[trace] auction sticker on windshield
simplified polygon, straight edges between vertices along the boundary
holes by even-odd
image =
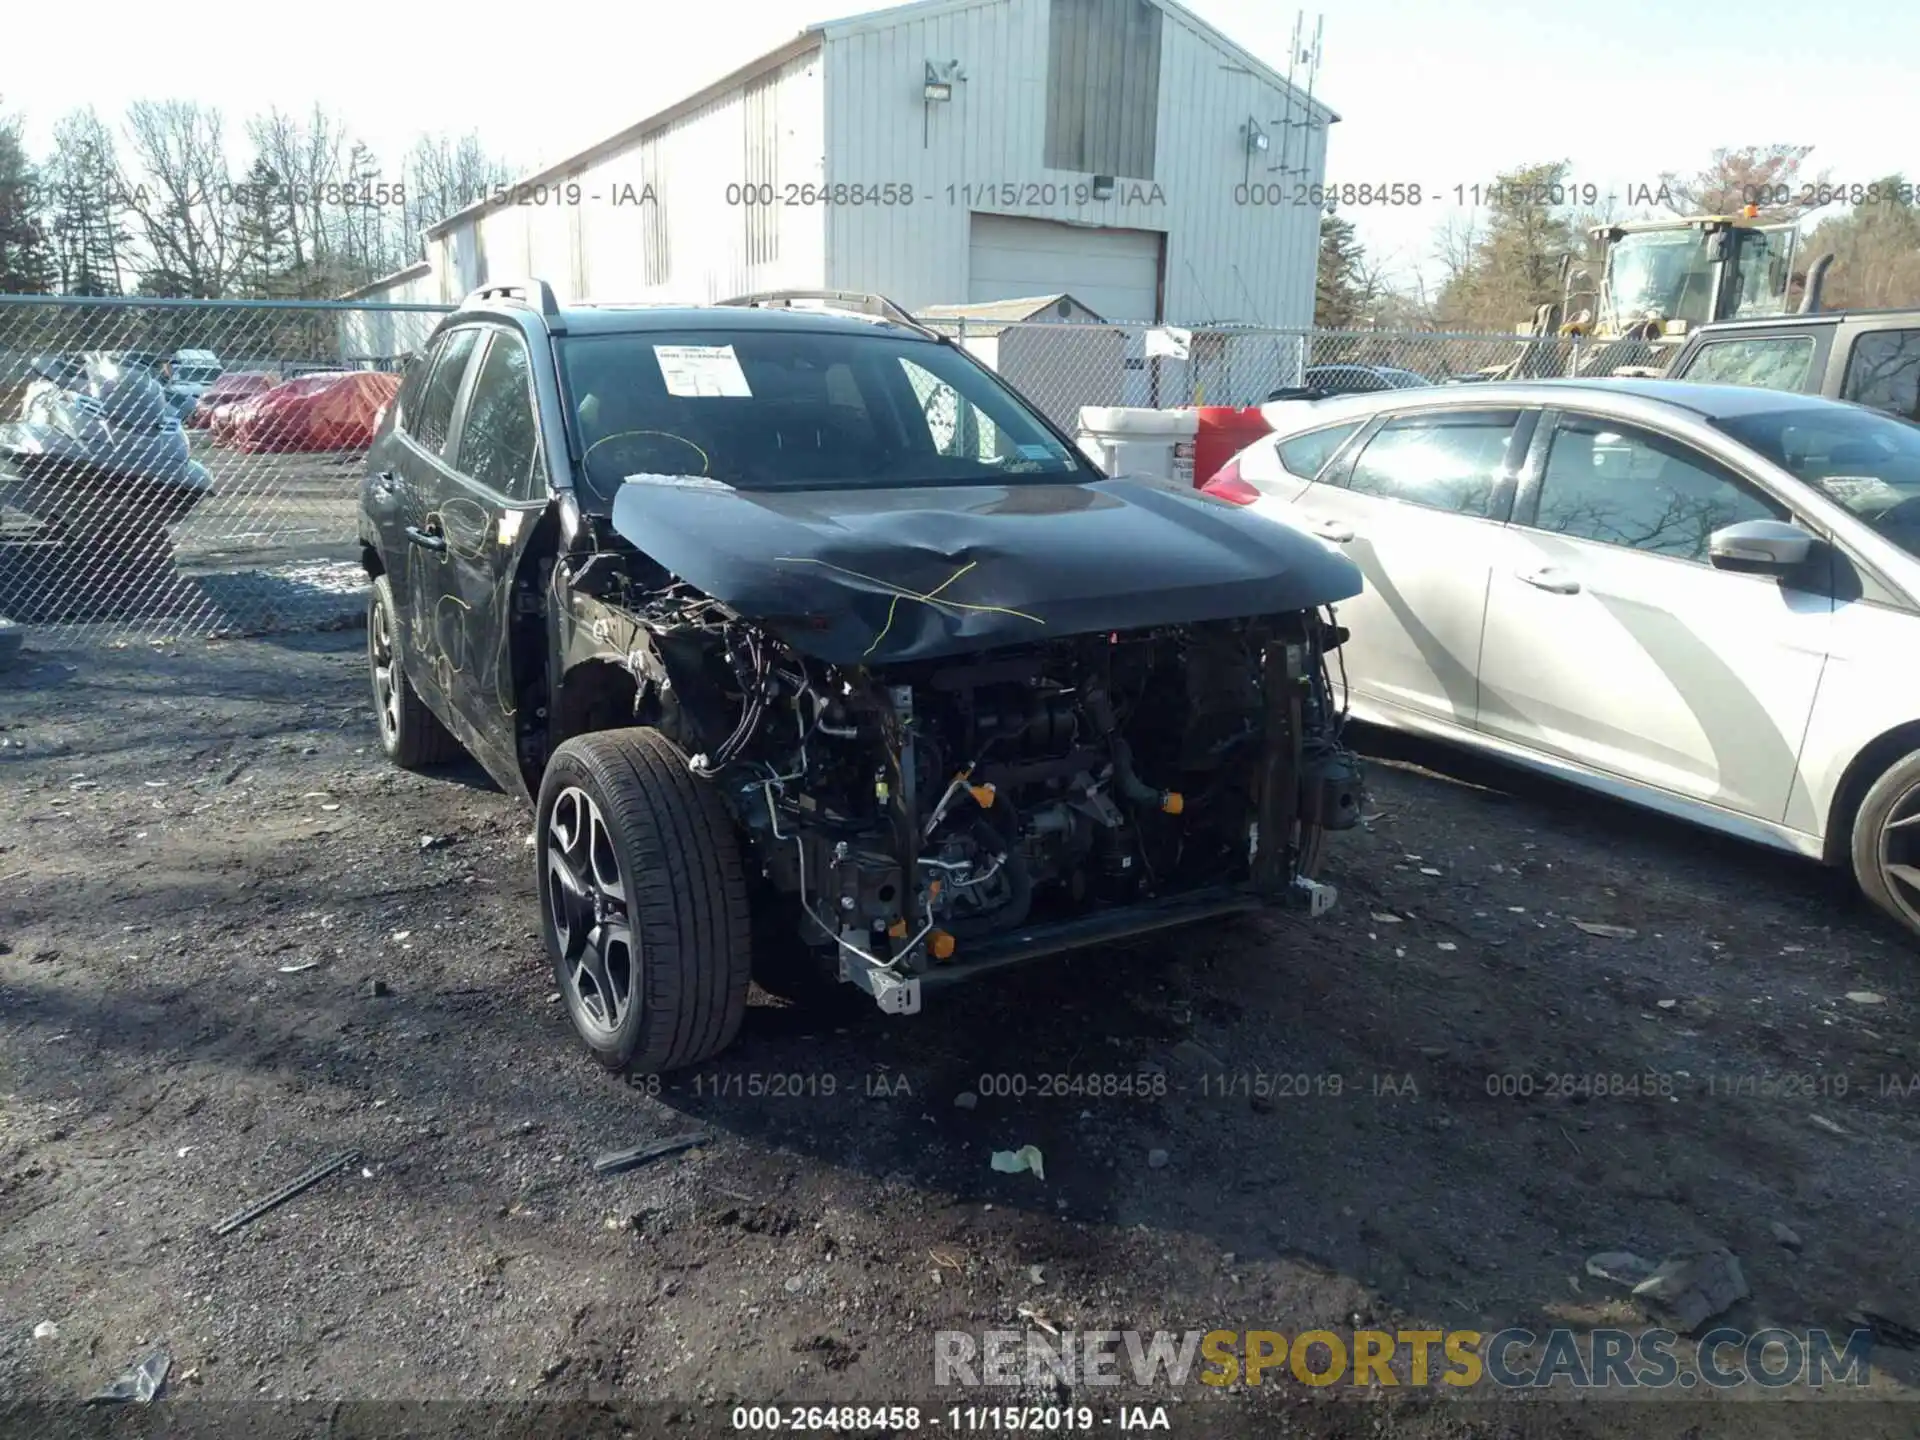
[[[752,393],[731,344],[716,346],[679,345],[654,345],[654,349],[668,393],[676,396],[751,397]]]

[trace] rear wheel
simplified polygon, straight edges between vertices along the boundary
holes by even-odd
[[[656,729],[634,728],[591,733],[568,741],[555,751],[540,788],[536,827],[543,932],[562,997],[579,1036],[608,1069],[646,1075],[692,1065],[725,1049],[737,1035],[745,1010],[751,970],[752,934],[747,885],[731,820],[713,789],[690,772],[685,754]]]
[[[367,625],[370,677],[382,748],[390,760],[404,769],[416,769],[451,762],[465,754],[459,743],[421,699],[407,677],[398,643],[399,628],[390,579],[383,574],[374,578],[369,596]]]
[[[1912,932],[1920,935],[1920,752],[1911,753],[1893,765],[1868,790],[1855,817],[1850,854],[1857,883],[1869,900]]]

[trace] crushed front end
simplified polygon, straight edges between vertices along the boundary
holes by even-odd
[[[603,585],[562,576],[573,655],[615,660],[636,679],[634,720],[670,735],[729,804],[759,878],[762,934],[807,948],[820,972],[860,986],[890,1013],[916,1012],[923,989],[1016,961],[1285,902],[1317,914],[1333,903],[1333,889],[1316,881],[1323,836],[1358,823],[1362,780],[1347,748],[1328,661],[1345,636],[1326,610],[1101,632],[882,665],[832,664],[804,653],[700,591],[663,575],[650,587],[602,565]]]

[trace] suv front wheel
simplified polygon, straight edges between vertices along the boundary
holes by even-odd
[[[739,1033],[751,974],[751,920],[746,880],[731,820],[717,794],[689,770],[686,755],[657,729],[636,728],[596,732],[568,740],[553,753],[539,791],[536,831],[543,932],[560,991],[576,1030],[597,1059],[610,1070],[654,1074],[694,1064],[724,1050]]]

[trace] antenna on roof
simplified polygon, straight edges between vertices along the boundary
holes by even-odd
[[[1283,175],[1298,173],[1305,176],[1312,174],[1312,137],[1315,130],[1323,128],[1316,119],[1314,97],[1322,49],[1324,15],[1316,15],[1311,41],[1307,44],[1304,12],[1297,12],[1290,47],[1286,80],[1285,117],[1274,122],[1282,131],[1279,160],[1270,169]],[[1298,165],[1291,162],[1293,135],[1301,131],[1301,153]],[[1304,100],[1300,87],[1300,78],[1304,78]]]

